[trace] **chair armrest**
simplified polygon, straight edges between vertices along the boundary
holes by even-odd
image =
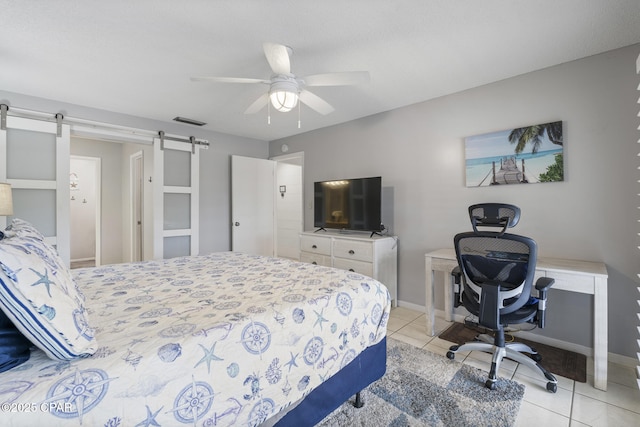
[[[453,279],[454,293],[454,308],[459,307],[462,303],[462,290],[461,279],[462,273],[460,268],[461,267],[457,266],[451,271],[451,275]]]
[[[451,275],[454,277],[456,285],[461,283],[461,270],[459,266],[457,266],[451,271]]]
[[[536,290],[541,291],[545,291],[551,286],[555,283],[555,279],[548,277],[540,277],[536,282],[535,286]]]
[[[538,292],[538,308],[536,316],[538,327],[543,328],[545,327],[545,314],[546,308],[547,292],[550,287],[555,283],[555,279],[547,277],[540,277],[536,282],[535,287]]]

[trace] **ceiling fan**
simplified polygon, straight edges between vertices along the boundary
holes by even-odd
[[[369,82],[369,73],[365,71],[357,71],[317,74],[299,77],[291,73],[290,58],[292,51],[290,47],[276,43],[264,42],[263,47],[266,58],[273,72],[270,79],[241,78],[231,77],[192,77],[191,81],[205,81],[223,83],[235,83],[264,84],[269,86],[269,90],[252,103],[244,113],[249,114],[258,112],[271,101],[271,105],[280,112],[287,112],[295,108],[299,101],[319,113],[325,115],[334,111],[333,107],[323,99],[306,89],[306,87],[321,86],[343,86]]]

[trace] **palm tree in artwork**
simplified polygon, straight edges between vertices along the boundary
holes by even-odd
[[[512,144],[516,144],[515,151],[516,154],[522,153],[529,142],[532,144],[532,153],[536,154],[542,142],[542,139],[545,133],[551,142],[554,144],[562,146],[563,144],[562,121],[554,122],[513,129],[509,135],[508,139]]]

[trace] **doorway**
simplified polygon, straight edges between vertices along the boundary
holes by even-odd
[[[275,231],[275,256],[299,260],[300,254],[300,246],[299,235],[304,229],[304,213],[303,180],[304,152],[297,152],[271,158],[276,162],[276,176]]]
[[[99,259],[100,265],[108,265],[129,262],[132,258],[131,250],[132,234],[133,230],[130,226],[132,208],[130,207],[131,195],[130,168],[131,156],[142,151],[144,189],[143,193],[144,203],[142,210],[144,217],[142,222],[144,229],[142,234],[145,260],[153,258],[153,185],[151,181],[153,174],[153,145],[110,139],[86,138],[81,135],[74,135],[71,139],[71,155],[76,156],[99,158],[101,166],[101,178],[99,187],[100,199],[100,220],[97,233],[100,237],[99,251],[100,255]]]
[[[101,183],[101,158],[72,155],[70,159],[70,174],[69,178],[70,192],[70,222],[71,226],[70,241],[70,268],[92,267],[101,265],[100,242]]]

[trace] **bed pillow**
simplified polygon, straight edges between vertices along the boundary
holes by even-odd
[[[45,237],[30,223],[19,218],[14,218],[5,231],[5,237],[19,237],[26,240],[29,250],[34,252],[42,258],[56,273],[66,281],[73,282],[72,275],[70,271],[60,257],[56,249],[45,241]],[[84,302],[84,296],[81,296]]]
[[[0,310],[0,373],[11,369],[27,361],[30,357],[30,352],[31,342],[20,333],[10,320]]]
[[[45,242],[31,236],[23,237],[18,233],[12,237],[0,241],[0,308],[19,330],[33,343],[53,359],[68,360],[93,354],[97,348],[93,330],[90,326],[82,295],[78,290],[68,270],[54,249]]]
[[[14,218],[11,223],[6,229],[4,233],[6,237],[11,237],[16,236],[29,238],[30,237],[44,242],[45,238],[33,225],[26,221],[19,218]]]

